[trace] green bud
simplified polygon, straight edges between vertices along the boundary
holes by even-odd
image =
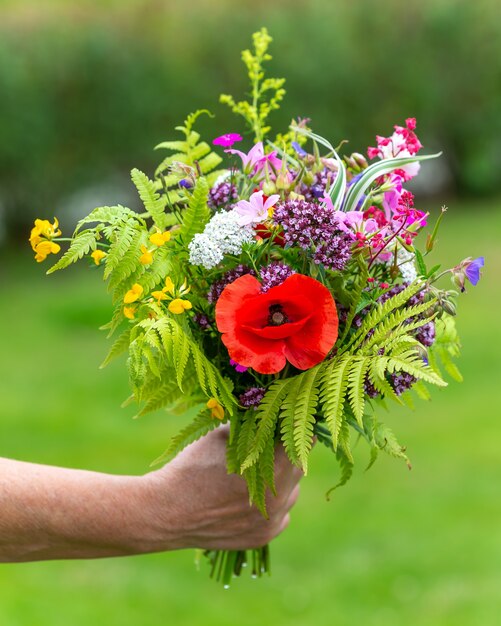
[[[444,299],[441,304],[442,304],[442,309],[448,314],[452,316],[456,316],[456,304],[450,300],[446,300]]]
[[[269,196],[274,194],[277,192],[277,188],[274,183],[270,181],[267,181],[263,184],[262,189],[264,195]]]

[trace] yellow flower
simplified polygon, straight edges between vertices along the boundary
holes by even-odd
[[[178,298],[176,298],[169,303],[168,309],[171,313],[176,314],[182,314],[186,310],[193,308],[191,302]]]
[[[123,311],[124,316],[129,319],[134,319],[135,317],[136,308],[134,307],[128,306],[124,306]]]
[[[42,241],[35,246],[34,249],[36,253],[35,255],[35,259],[37,262],[41,262],[45,260],[49,254],[57,254],[61,249],[59,245],[50,241]]]
[[[174,293],[175,287],[173,282],[171,278],[168,275],[165,280],[165,286],[163,289],[164,292],[168,292],[172,294]]]
[[[146,265],[152,264],[153,258],[152,252],[149,251],[146,246],[142,245],[141,246],[141,250],[142,254],[139,259],[141,264]]]
[[[149,237],[149,241],[153,244],[159,247],[163,246],[166,243],[171,240],[171,235],[170,231],[166,231],[162,232],[158,232],[154,233]]]
[[[224,409],[221,405],[216,398],[210,398],[205,406],[211,410],[211,414],[213,418],[220,420],[224,420]]]
[[[125,304],[129,304],[134,302],[138,300],[142,296],[143,292],[143,288],[139,283],[135,283],[129,291],[125,295],[123,300]]]
[[[159,291],[154,291],[150,294],[158,301],[159,304],[160,302],[161,301],[167,299],[167,296],[165,292],[165,287],[163,290]]]
[[[36,252],[35,259],[39,262],[43,261],[50,253],[57,254],[60,250],[60,245],[51,242],[52,238],[62,235],[57,218],[55,218],[53,225],[47,220],[36,219],[34,225],[30,233],[29,241],[33,250]]]
[[[94,250],[90,255],[94,261],[96,265],[100,265],[101,262],[103,258],[107,256],[107,253],[99,249]]]

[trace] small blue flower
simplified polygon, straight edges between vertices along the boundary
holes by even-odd
[[[298,156],[303,157],[307,156],[307,152],[301,147],[299,143],[294,141],[294,142],[291,143],[292,146],[298,155]]]
[[[473,286],[476,286],[480,279],[481,275],[480,271],[484,264],[484,257],[478,257],[467,264],[464,269],[465,274],[467,278]]]

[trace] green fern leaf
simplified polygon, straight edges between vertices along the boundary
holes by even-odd
[[[365,390],[364,385],[367,373],[370,363],[370,359],[366,357],[358,357],[353,357],[348,375],[348,396],[351,408],[355,418],[360,427],[363,428],[363,418],[365,406]]]
[[[168,462],[190,444],[206,435],[220,424],[219,420],[213,419],[205,408],[204,410],[200,412],[196,418],[177,435],[172,439],[170,444],[166,451],[151,464],[153,465]]]
[[[146,210],[153,220],[156,226],[162,231],[165,227],[165,198],[163,198],[156,192],[154,183],[145,174],[136,168],[131,171],[131,178],[137,190]]]
[[[256,433],[253,441],[242,464],[242,471],[254,464],[263,450],[269,438],[273,438],[273,434],[278,418],[281,406],[287,392],[287,389],[293,379],[282,379],[274,381],[270,388],[265,395],[258,408],[255,412],[257,425]]]
[[[58,270],[63,269],[76,262],[91,251],[96,249],[96,235],[94,231],[89,230],[81,232],[72,241],[69,248],[66,252],[46,273],[50,274]]]
[[[296,404],[294,410],[294,443],[297,455],[306,476],[308,468],[308,458],[312,445],[314,425],[319,398],[319,368],[313,368],[301,375],[301,380],[300,389],[296,398]]]
[[[325,369],[321,382],[320,393],[326,423],[332,435],[333,449],[337,450],[341,430],[343,425],[344,417],[344,406],[348,385],[348,377],[352,356],[345,354],[340,357],[332,360]]]
[[[199,178],[196,184],[189,202],[188,207],[183,214],[183,223],[180,230],[180,236],[187,245],[190,242],[195,234],[200,233],[204,230],[205,225],[209,220],[211,216],[207,203],[208,193],[208,185],[205,178]]]
[[[137,213],[127,208],[120,205],[114,206],[105,206],[96,208],[87,216],[78,222],[75,231],[75,236],[83,225],[91,223],[108,224],[113,225],[128,218],[135,219],[144,225],[144,222]]]
[[[116,229],[107,255],[105,258],[105,268],[103,277],[106,281],[112,273],[119,267],[124,256],[131,247],[139,248],[140,242],[146,234],[138,229],[138,225],[136,221],[131,218],[119,224]],[[126,272],[122,267],[118,273],[121,281],[127,272]],[[139,264],[139,258],[136,258],[136,264]]]
[[[101,369],[105,367],[115,358],[127,351],[129,346],[131,332],[129,327],[117,338],[111,347],[106,357],[100,366]]]

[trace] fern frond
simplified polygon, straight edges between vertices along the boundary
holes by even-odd
[[[50,274],[58,270],[63,269],[76,262],[91,251],[96,249],[96,233],[91,230],[87,230],[81,232],[73,238],[69,248],[65,253],[46,273]]]
[[[74,234],[76,235],[83,225],[91,223],[108,224],[113,225],[126,219],[131,218],[137,220],[144,225],[144,221],[135,211],[117,204],[116,206],[105,206],[95,208],[88,216],[78,221]]]
[[[103,277],[106,281],[110,276],[120,265],[124,256],[132,246],[138,248],[144,236],[145,239],[145,233],[138,228],[138,223],[134,220],[129,218],[125,221],[121,222],[114,232],[112,241],[105,260],[105,268]],[[114,281],[121,280],[127,275],[131,273],[128,267],[120,269],[118,273],[119,278]],[[139,262],[139,257],[136,258],[134,268]]]
[[[274,381],[255,412],[257,425],[255,436],[242,463],[242,470],[246,469],[254,464],[263,450],[269,438],[273,438],[273,434],[278,418],[281,407],[289,386],[295,378],[290,379],[282,379]]]
[[[348,377],[348,397],[353,414],[358,424],[363,428],[363,418],[365,406],[365,390],[364,385],[367,373],[371,360],[367,357],[362,357],[354,356],[351,362]]]
[[[203,231],[206,224],[210,219],[211,215],[207,202],[209,188],[206,179],[202,177],[197,180],[195,187],[189,201],[187,209],[183,213],[183,221],[179,235],[182,240],[187,244],[191,241],[194,235]]]
[[[152,219],[155,225],[162,231],[165,227],[165,221],[166,215],[164,210],[166,201],[165,197],[161,197],[156,191],[154,183],[148,177],[148,176],[135,167],[131,172],[131,178],[135,186],[147,212]]]
[[[364,319],[361,326],[346,345],[342,347],[338,353],[339,355],[349,350],[354,353],[364,341],[368,333],[389,316],[395,310],[405,305],[411,297],[423,289],[423,283],[420,281],[415,281],[399,293],[393,296],[383,303],[377,303]]]
[[[267,441],[265,446],[259,459],[259,465],[261,474],[265,483],[270,489],[273,494],[276,495],[275,474],[275,440],[271,436]]]
[[[296,397],[296,403],[294,409],[294,444],[297,456],[301,464],[304,473],[307,474],[308,466],[308,457],[312,446],[313,434],[317,408],[319,400],[319,385],[320,383],[319,368],[312,368],[301,375],[300,387]]]
[[[105,367],[114,359],[122,354],[128,350],[130,339],[131,332],[130,327],[121,333],[121,334],[115,341],[111,347],[107,355],[104,360],[100,366],[100,370]]]
[[[205,408],[198,414],[196,418],[175,436],[173,437],[169,446],[165,452],[152,463],[152,465],[168,462],[190,444],[201,438],[213,430],[220,424],[219,420],[214,420]]]
[[[323,410],[326,423],[331,433],[334,450],[337,450],[340,434],[344,419],[344,406],[348,385],[348,376],[351,364],[352,356],[344,353],[341,357],[333,359],[331,363],[326,367],[322,377],[320,392],[320,398],[323,405]]]

